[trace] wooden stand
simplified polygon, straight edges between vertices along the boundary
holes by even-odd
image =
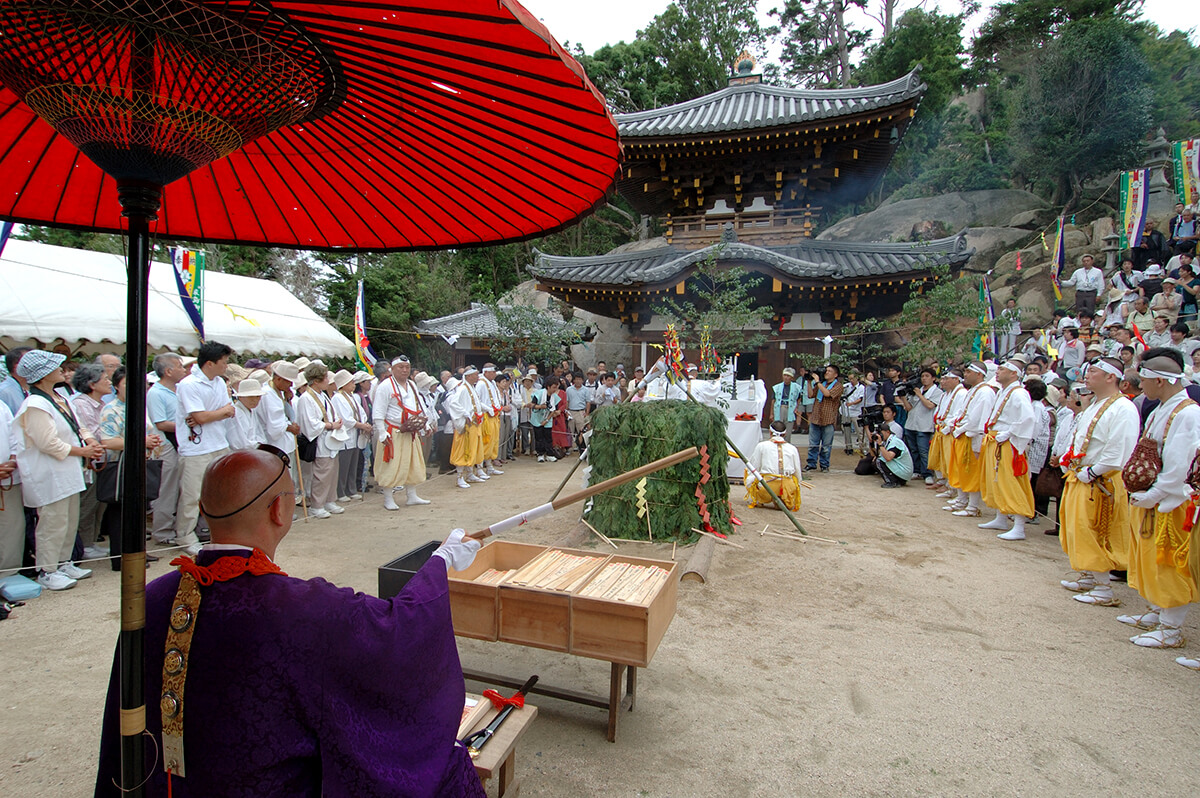
[[[497,795],[504,796],[511,794],[515,798],[519,793],[520,785],[515,776],[515,747],[537,715],[537,707],[527,703],[524,707],[513,712],[503,724],[473,762],[476,771],[484,785],[498,772],[499,777]],[[499,711],[491,707],[468,731],[473,732],[482,729],[495,718]],[[524,683],[515,685],[519,689]]]
[[[545,685],[540,681],[528,692],[566,701],[608,710],[607,741],[616,742],[619,715],[620,711],[632,711],[635,707],[637,683],[637,667],[612,662],[610,674],[610,690],[607,700],[603,697]],[[472,681],[518,689],[523,686],[525,680],[479,671],[463,669],[464,678]]]

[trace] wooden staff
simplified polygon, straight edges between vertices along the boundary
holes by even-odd
[[[582,501],[620,485],[688,460],[699,455],[698,447],[693,446],[623,474],[529,510],[494,524],[483,530],[472,533],[466,536],[479,540],[517,527],[525,523],[550,514],[565,507]]]
[[[551,503],[555,500],[582,463],[584,459],[584,455],[582,452],[577,458],[573,467],[560,483],[551,498]]]
[[[307,501],[304,488],[302,469],[302,462],[299,456],[299,445],[297,436],[293,435],[295,446],[294,451],[296,459],[296,464],[297,482],[301,499],[304,518],[305,522],[309,521],[309,516],[307,506]]]

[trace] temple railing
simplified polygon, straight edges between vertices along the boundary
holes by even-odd
[[[732,224],[738,242],[762,246],[776,246],[794,243],[799,239],[810,238],[816,233],[817,219],[822,208],[809,206],[801,209],[775,210],[668,217],[665,221],[668,242],[690,250],[699,249],[719,242],[727,224]]]

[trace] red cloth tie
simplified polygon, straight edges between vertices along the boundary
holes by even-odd
[[[510,697],[505,697],[495,690],[489,689],[482,692],[482,696],[490,700],[494,707],[498,710],[500,710],[507,706],[512,706],[516,708],[523,708],[525,701],[525,694],[517,693]]]
[[[1019,453],[1014,450],[1012,462],[1013,472],[1015,477],[1021,477],[1029,474],[1029,468],[1027,458],[1024,453]]]
[[[250,557],[232,556],[221,557],[208,566],[203,566],[186,556],[175,557],[170,564],[179,568],[181,572],[192,575],[200,585],[207,586],[215,582],[225,582],[247,573],[255,576],[273,574],[287,575],[258,548],[254,548]]]

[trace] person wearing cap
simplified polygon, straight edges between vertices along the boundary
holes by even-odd
[[[436,448],[439,470],[439,475],[449,474],[456,470],[450,462],[450,456],[453,444],[454,427],[453,422],[446,404],[452,391],[457,387],[459,381],[455,378],[449,370],[442,370],[439,376],[439,384],[432,408],[436,421]]]
[[[482,471],[482,423],[485,416],[476,391],[476,384],[479,379],[478,369],[471,365],[463,371],[463,380],[450,395],[446,402],[452,420],[454,435],[450,460],[457,473],[457,487],[465,489],[470,487],[468,483],[480,483],[489,479]]]
[[[232,348],[211,339],[200,346],[198,356],[189,373],[177,386],[176,434],[180,459],[180,491],[175,520],[175,544],[185,546],[191,555],[199,551],[199,539],[195,530],[199,515],[199,495],[205,469],[212,462],[229,451],[227,431],[236,411],[230,399],[228,388],[222,377],[227,373]]]
[[[1130,638],[1131,643],[1148,648],[1172,648],[1184,645],[1182,630],[1190,605],[1200,600],[1195,564],[1200,526],[1188,527],[1188,515],[1195,511],[1196,501],[1186,479],[1200,444],[1200,408],[1186,395],[1182,357],[1175,351],[1162,348],[1149,350],[1139,372],[1146,395],[1159,403],[1147,420],[1144,437],[1156,443],[1163,466],[1147,490],[1131,493],[1128,582],[1150,606],[1145,612],[1119,616],[1118,621],[1145,631]],[[1200,670],[1200,661],[1182,657],[1176,662]]]
[[[790,511],[798,511],[801,505],[800,482],[802,475],[802,467],[800,455],[796,447],[786,441],[788,424],[777,420],[770,425],[770,439],[759,443],[750,455],[745,473],[746,499],[750,507],[779,508],[762,483],[768,485]]]
[[[300,396],[297,406],[297,418],[302,435],[308,440],[316,442],[315,456],[312,462],[311,490],[312,500],[310,515],[319,519],[328,519],[331,515],[343,513],[345,508],[336,503],[337,493],[337,456],[348,436],[348,432],[344,431],[345,422],[333,405],[332,394],[334,387],[333,376],[325,365],[313,362],[303,371],[309,389]],[[344,432],[335,438],[336,431]]]
[[[235,397],[234,401],[235,415],[227,430],[230,449],[245,449],[254,448],[265,441],[260,422],[254,411],[260,405],[264,392],[262,384],[257,379],[247,378],[238,382],[234,390]]]
[[[37,581],[48,590],[61,590],[74,587],[77,580],[89,577],[92,571],[77,567],[71,560],[79,514],[79,497],[85,488],[83,469],[85,461],[101,458],[103,450],[94,433],[81,426],[70,404],[54,391],[54,386],[65,378],[60,368],[65,356],[41,350],[30,350],[22,356],[15,371],[29,387],[29,393],[18,409],[13,422],[20,433],[17,439],[17,466],[22,476],[24,505],[38,510],[38,522],[35,530]]]
[[[502,408],[504,401],[495,382],[496,368],[493,363],[485,363],[482,369],[481,377],[475,385],[476,395],[484,415],[481,431],[482,462],[481,466],[485,476],[503,475],[503,471],[495,467],[495,461],[498,457]]]
[[[1125,369],[1118,359],[1102,358],[1087,367],[1083,382],[1093,395],[1091,405],[1080,413],[1069,450],[1061,459],[1065,474],[1061,514],[1061,545],[1078,577],[1061,581],[1062,587],[1079,594],[1073,598],[1082,603],[1103,606],[1117,606],[1110,583],[1110,570],[1127,568],[1129,503],[1121,472],[1136,444],[1140,423],[1137,407],[1118,390]]]
[[[399,510],[393,495],[396,489],[406,490],[406,505],[422,505],[431,503],[417,494],[416,486],[426,480],[426,462],[420,436],[428,433],[436,423],[433,413],[423,400],[417,387],[410,379],[411,364],[406,356],[400,355],[391,360],[391,375],[376,386],[372,407],[372,420],[375,438],[374,467],[375,480],[383,490],[385,510]]]
[[[955,442],[949,452],[948,485],[957,490],[958,496],[951,499],[942,509],[960,517],[979,517],[983,468],[980,458],[986,423],[996,400],[996,390],[987,380],[987,367],[980,361],[971,361],[964,372],[964,382],[968,389],[959,412],[948,415],[948,425]]]
[[[865,389],[861,382],[860,377],[857,371],[853,371],[849,374],[844,403],[843,427],[844,445],[844,453],[848,455],[853,453],[855,446],[855,436],[860,425],[865,396]]]
[[[1061,282],[1059,286],[1064,287],[1072,286],[1076,289],[1075,306],[1079,311],[1094,312],[1097,294],[1104,288],[1104,278],[1102,270],[1094,265],[1094,256],[1085,253],[1082,257],[1080,267],[1072,274],[1070,278]]]
[[[949,485],[949,467],[953,452],[953,438],[948,420],[957,416],[965,402],[967,391],[963,384],[963,376],[961,370],[952,368],[947,370],[941,377],[939,386],[942,392],[934,414],[934,432],[931,440],[928,467],[933,471],[934,481],[928,488],[936,491],[936,497],[952,501],[958,497],[958,490]]]
[[[984,504],[996,510],[996,517],[991,521],[979,524],[980,529],[1000,530],[999,538],[1003,540],[1023,540],[1025,524],[1034,514],[1032,487],[1028,477],[1029,469],[1025,453],[1035,432],[1035,417],[1030,396],[1022,384],[1023,368],[1020,361],[1009,360],[998,367],[995,377],[1001,388],[986,424],[980,460],[982,464],[981,496]]]
[[[780,422],[786,425],[785,438],[790,445],[792,435],[797,422],[797,414],[800,403],[801,391],[801,386],[794,381],[796,372],[792,367],[783,369],[781,382],[776,384],[772,389],[773,399],[772,420]]]
[[[348,435],[337,455],[338,476],[336,493],[338,497],[337,501],[342,504],[362,497],[357,481],[365,444],[373,429],[363,408],[354,395],[355,384],[354,375],[343,368],[334,374],[335,391],[332,397],[332,402],[340,418],[344,419]]]
[[[1046,403],[1050,387],[1041,379],[1026,376],[1024,386],[1030,397],[1034,416],[1034,432],[1026,453],[1026,458],[1029,468],[1029,478],[1032,490],[1036,488],[1037,478],[1041,471],[1048,466],[1050,447],[1054,426],[1053,408]],[[1049,518],[1049,497],[1038,495],[1034,490],[1034,515],[1029,524],[1039,524],[1041,518]]]

